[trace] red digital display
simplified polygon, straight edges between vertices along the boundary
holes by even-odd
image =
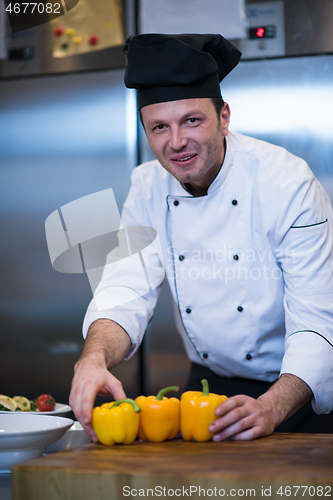
[[[258,28],[256,33],[257,37],[263,38],[261,37],[263,37],[265,33],[265,29],[263,28]]]
[[[276,26],[274,25],[266,25],[268,26],[251,27],[249,30],[249,39],[268,38],[276,38]]]

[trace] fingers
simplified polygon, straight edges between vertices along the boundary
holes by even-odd
[[[262,437],[262,431],[260,426],[255,426],[251,428],[237,434],[233,435],[230,439],[231,440],[251,440],[256,439],[260,437]]]
[[[107,388],[110,395],[111,394],[116,402],[116,400],[127,398],[123,388],[122,384],[118,379],[108,372],[108,384]]]
[[[97,388],[95,384],[90,382],[91,383],[80,384],[75,405],[75,415],[82,425],[87,433],[95,443],[98,440],[92,426],[92,412],[97,392]]]
[[[90,363],[84,362],[76,369],[72,384],[71,392],[69,400],[71,408],[74,412],[77,419],[81,424],[86,432],[96,443],[98,440],[92,426],[92,412],[97,394],[110,395],[116,400],[125,398],[126,396],[120,381],[113,376],[106,368],[96,367]]]
[[[219,418],[212,423],[209,429],[210,431],[215,433],[224,429],[230,427],[229,431],[227,436],[232,435],[232,431],[235,427],[230,428],[234,424],[238,422],[245,417],[249,415],[249,410],[246,404],[248,399],[252,399],[245,396],[241,395],[239,396],[235,396],[230,398],[217,407],[215,411],[215,415]],[[236,429],[237,433],[239,430],[239,425]]]
[[[217,441],[216,442],[224,440],[228,438],[233,438],[234,436],[238,436],[244,431],[248,430],[254,425],[254,420],[252,416],[248,416],[248,417],[237,420],[236,421],[237,417],[231,416],[235,418],[233,418],[231,423],[219,422],[218,427],[216,432],[214,432],[213,441]]]
[[[87,434],[91,439],[94,442],[98,442],[98,439],[93,428],[91,424],[86,425],[78,419],[78,420]]]
[[[91,424],[92,412],[96,394],[92,386],[91,389],[89,381],[87,384],[83,383],[77,382],[73,380],[71,393],[69,400],[70,405],[77,419],[91,439],[96,442],[97,441],[97,437],[95,433]]]
[[[239,395],[230,398],[216,408],[215,413],[218,418],[210,425],[209,430],[214,434],[213,441],[220,441],[228,438],[236,440],[248,440],[271,434],[275,429],[265,411],[265,407],[257,400],[243,395]]]
[[[215,415],[218,417],[222,417],[222,416],[227,414],[234,409],[246,403],[248,399],[252,399],[247,396],[243,395],[238,395],[236,396],[230,397],[217,407],[215,411]]]

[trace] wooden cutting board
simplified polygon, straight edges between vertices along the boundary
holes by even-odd
[[[277,434],[257,440],[241,442],[201,443],[178,440],[162,443],[135,442],[131,445],[118,445],[111,447],[93,444],[43,457],[15,466],[12,473],[12,500],[105,500],[139,497],[167,498],[171,496],[198,498],[207,497],[268,497],[279,500],[316,498],[320,497],[324,500],[333,496],[333,434]]]

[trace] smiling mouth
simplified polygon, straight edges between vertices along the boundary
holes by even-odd
[[[190,155],[192,156],[188,156],[183,158],[176,159],[172,159],[172,161],[181,162],[185,162],[190,160],[194,158],[197,155]]]

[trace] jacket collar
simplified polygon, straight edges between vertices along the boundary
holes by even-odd
[[[231,169],[233,162],[232,136],[232,134],[230,131],[226,138],[226,150],[224,160],[221,168],[219,172],[213,181],[210,185],[208,189],[207,195],[210,195],[221,187],[228,174]],[[171,185],[170,194],[173,196],[186,197],[195,198],[192,194],[188,192],[184,186],[173,177],[170,175],[172,177],[171,181]]]

